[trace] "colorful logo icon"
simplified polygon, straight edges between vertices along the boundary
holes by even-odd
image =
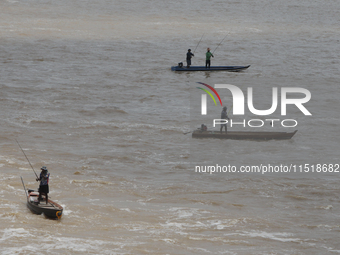
[[[206,94],[202,94],[201,99],[201,113],[202,115],[206,115],[207,113],[207,98]],[[217,97],[218,98],[221,105],[222,107],[222,102],[220,97],[216,90],[211,86],[207,84],[201,82],[197,82],[197,83],[205,86],[211,90]],[[206,92],[206,93],[210,95],[210,96],[213,100],[215,104],[216,105],[217,105],[216,101],[214,97],[209,90],[199,87],[197,87],[197,88],[202,90]]]

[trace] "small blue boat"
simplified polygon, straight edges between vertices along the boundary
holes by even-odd
[[[171,67],[171,71],[187,71],[185,72],[192,71],[225,71],[238,72],[246,69],[250,67],[250,65],[246,66],[212,66],[209,68],[204,67],[206,66],[191,66],[188,68],[182,65],[177,65],[179,66],[173,66]]]

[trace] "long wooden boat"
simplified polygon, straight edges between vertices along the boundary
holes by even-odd
[[[27,207],[34,213],[39,215],[43,214],[47,217],[53,219],[59,219],[62,217],[63,207],[57,203],[49,199],[47,203],[46,204],[46,199],[43,195],[42,200],[43,201],[38,202],[39,193],[34,191],[34,190],[29,189],[27,194],[26,188],[24,184],[23,179],[21,178],[25,191],[27,199]]]
[[[246,66],[212,66],[209,68],[204,67],[206,66],[191,66],[188,68],[185,66],[181,66],[177,65],[179,66],[172,66],[171,69],[173,71],[187,71],[185,72],[192,71],[223,71],[238,72],[246,69],[250,67],[250,65]]]
[[[34,213],[39,215],[44,214],[46,217],[54,219],[59,219],[62,217],[63,207],[57,203],[49,199],[47,205],[45,199],[39,202],[38,204],[38,199],[39,193],[33,192],[32,190],[28,190],[27,205],[30,210]]]
[[[216,138],[223,139],[244,140],[281,140],[290,139],[294,136],[297,131],[296,129],[294,132],[258,132],[236,131],[228,131],[226,135],[224,129],[222,133],[218,131],[207,131],[195,130],[192,134],[193,139],[194,138]]]

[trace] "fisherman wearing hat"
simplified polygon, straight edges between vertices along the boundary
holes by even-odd
[[[48,198],[49,188],[49,184],[48,186],[50,174],[47,169],[46,166],[43,166],[41,169],[40,177],[36,179],[36,181],[40,181],[39,190],[39,196],[38,201],[40,202],[42,199],[42,194],[44,194],[46,198],[46,205],[48,202]]]
[[[228,119],[229,121],[229,117],[227,115],[227,108],[228,107],[224,106],[222,111],[221,114],[221,119],[225,120]],[[223,126],[224,128],[225,126],[225,131],[227,134],[227,124],[221,124],[220,133],[222,133]]]
[[[187,55],[186,56],[187,68],[189,68],[191,64],[191,59],[194,55],[195,54],[191,53],[191,49],[188,49]]]

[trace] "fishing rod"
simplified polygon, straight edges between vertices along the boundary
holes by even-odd
[[[19,146],[25,156],[31,167],[37,178],[38,180],[39,178],[33,167],[30,162],[24,151],[17,140],[15,139]]]
[[[196,50],[201,41],[202,41],[204,34],[203,34],[199,42],[193,52],[193,55]]]
[[[212,55],[216,50],[222,43],[229,34],[229,32],[217,46],[213,52],[212,51]]]
[[[228,109],[227,115],[231,112],[229,111],[233,108],[233,104],[229,110]]]

